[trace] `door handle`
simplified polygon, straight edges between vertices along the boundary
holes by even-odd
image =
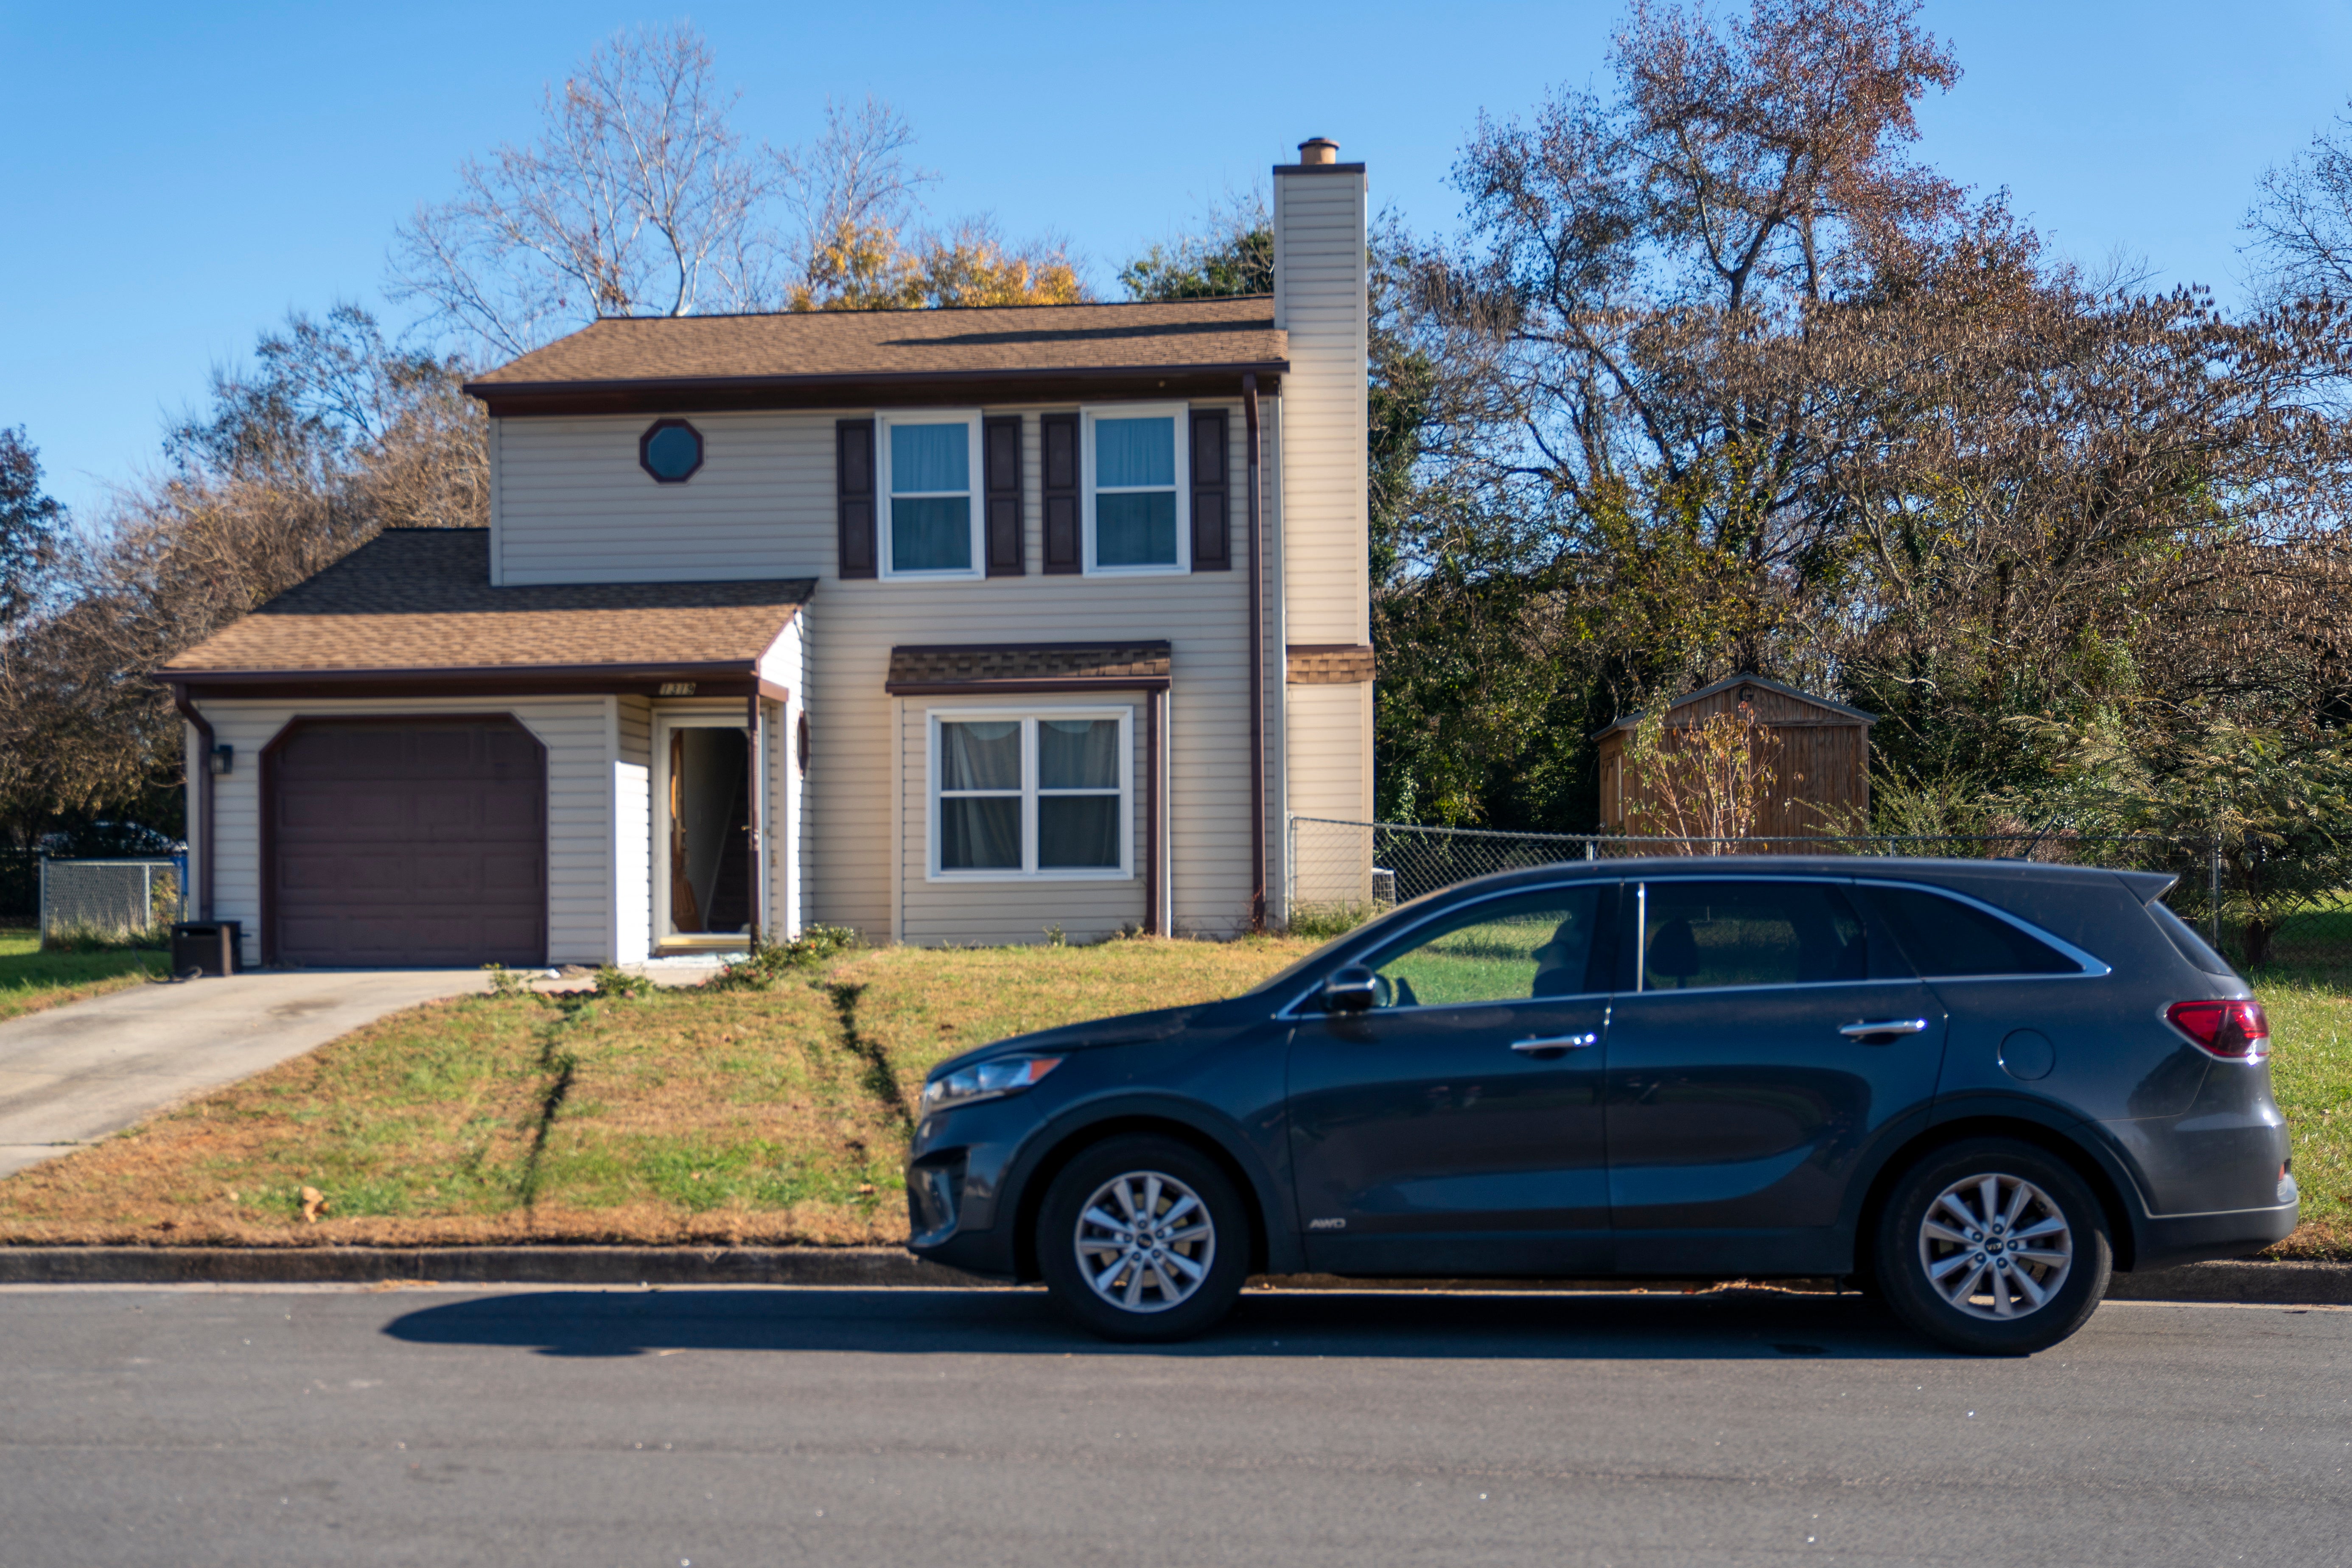
[[[1547,1038],[1531,1038],[1514,1042],[1509,1047],[1515,1052],[1531,1055],[1544,1055],[1590,1047],[1597,1044],[1600,1037],[1596,1032],[1583,1033]]]
[[[1915,1035],[1926,1031],[1929,1026],[1927,1019],[1913,1018],[1850,1024],[1840,1028],[1839,1032],[1849,1038],[1862,1040],[1876,1037],[1891,1037]]]

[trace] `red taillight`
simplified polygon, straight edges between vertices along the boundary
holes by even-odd
[[[2207,1053],[2224,1061],[2257,1062],[2265,1059],[2270,1050],[2267,1019],[2260,1004],[2247,999],[2177,1002],[2167,1010],[2166,1018]]]

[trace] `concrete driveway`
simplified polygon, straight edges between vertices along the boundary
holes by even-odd
[[[187,1098],[260,1071],[400,1008],[487,987],[478,970],[268,972],[174,984],[152,984],[0,1023],[0,1177],[133,1124]]]

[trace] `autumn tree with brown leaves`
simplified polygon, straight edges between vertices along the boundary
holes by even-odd
[[[1958,64],[1905,0],[1760,0],[1724,26],[1699,10],[1637,3],[1615,41],[1613,93],[1559,95],[1528,121],[1482,124],[1456,170],[1474,223],[1466,241],[1402,262],[1398,333],[1435,370],[1413,460],[1431,499],[1402,523],[1393,573],[1378,586],[1385,796],[1409,785],[1432,816],[1579,829],[1593,821],[1591,729],[1739,669],[1779,677],[1876,710],[1886,798],[1984,798],[2036,765],[2009,719],[2121,707],[2146,733],[2189,733],[2216,704],[2247,720],[2309,727],[2346,700],[2344,574],[2336,531],[2352,468],[2330,397],[2346,371],[2339,308],[2308,297],[2228,314],[2195,289],[2154,296],[2051,258],[1998,197],[1973,197],[1915,158],[1916,101],[1958,81]]]

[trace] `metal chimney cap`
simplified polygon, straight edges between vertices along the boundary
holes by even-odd
[[[1305,165],[1333,164],[1338,162],[1339,143],[1329,138],[1315,137],[1298,144],[1299,162]]]

